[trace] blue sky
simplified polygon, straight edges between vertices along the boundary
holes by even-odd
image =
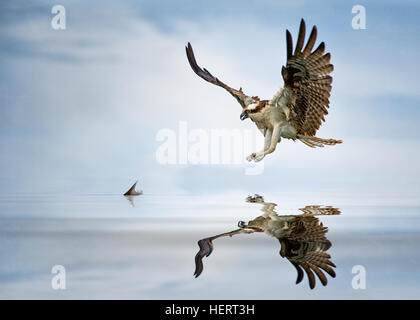
[[[143,191],[155,194],[169,194],[280,192],[368,195],[375,194],[379,199],[402,196],[418,200],[419,186],[419,94],[417,77],[420,28],[417,15],[420,5],[415,1],[266,1],[60,1],[66,9],[67,29],[58,31],[51,28],[51,9],[56,1],[5,1],[0,6],[0,149],[0,193],[120,193],[133,181],[139,179]],[[159,165],[154,156],[160,144],[154,137],[163,128],[177,130],[179,121],[187,121],[189,127],[207,131],[216,128],[249,130],[254,128],[252,122],[239,122],[240,107],[226,92],[199,79],[190,69],[183,48],[189,40],[193,44],[199,63],[233,87],[242,86],[246,93],[269,99],[283,83],[280,71],[285,61],[285,28],[289,29],[295,38],[301,17],[306,19],[307,26],[318,25],[318,41],[325,41],[335,67],[330,113],[318,133],[319,137],[344,139],[343,145],[316,150],[288,141],[282,142],[273,155],[266,158],[263,175],[245,176],[243,166],[207,165]],[[352,30],[352,8],[356,3],[366,6],[367,30]]]

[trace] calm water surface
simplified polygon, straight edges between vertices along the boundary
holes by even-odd
[[[263,197],[267,203],[277,203],[274,212],[278,216],[303,214],[297,209],[310,205],[329,205],[340,208],[341,215],[316,216],[328,230],[324,235],[332,245],[327,251],[335,267],[336,278],[327,275],[328,284],[323,286],[317,277],[315,289],[310,290],[307,273],[300,284],[296,284],[297,271],[291,262],[298,253],[295,242],[287,242],[289,257],[280,257],[280,241],[264,232],[242,233],[213,240],[214,249],[210,256],[203,258],[204,270],[198,278],[194,277],[196,255],[199,250],[197,240],[238,229],[238,220],[247,223],[267,213],[262,203],[245,202],[246,195],[226,197],[198,196],[159,196],[147,194],[130,199],[119,195],[38,195],[0,196],[0,299],[250,299],[380,299],[385,298],[420,299],[420,207],[406,206],[340,206],[335,203],[307,203],[304,198],[298,205],[285,204],[280,197]],[[51,270],[54,265],[63,265],[66,271],[66,290],[53,290],[51,284],[53,276]],[[352,284],[354,266],[362,266],[366,271],[366,289],[353,289]],[[312,243],[304,242],[305,246],[311,247]],[[284,230],[291,230],[287,224]]]

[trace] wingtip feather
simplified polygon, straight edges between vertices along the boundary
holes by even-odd
[[[289,30],[286,30],[286,38],[287,52],[287,56],[288,60],[292,55],[293,47],[293,41],[292,36]]]

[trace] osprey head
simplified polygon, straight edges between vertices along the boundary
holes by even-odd
[[[255,220],[249,221],[249,223],[247,224],[243,221],[239,221],[238,223],[238,227],[242,229],[248,230],[252,232],[263,232],[264,230],[261,225],[260,221],[257,219]]]
[[[249,113],[255,111],[258,106],[259,106],[260,100],[258,96],[255,96],[251,97],[247,97],[244,101],[246,107],[244,108],[242,114],[241,112],[240,119],[242,120],[246,120],[244,119],[249,118]]]

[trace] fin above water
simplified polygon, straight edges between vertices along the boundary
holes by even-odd
[[[137,192],[135,188],[136,188],[136,185],[138,181],[136,181],[129,190],[125,193],[124,192],[124,196],[133,196],[140,195],[144,192],[141,192],[143,191]]]

